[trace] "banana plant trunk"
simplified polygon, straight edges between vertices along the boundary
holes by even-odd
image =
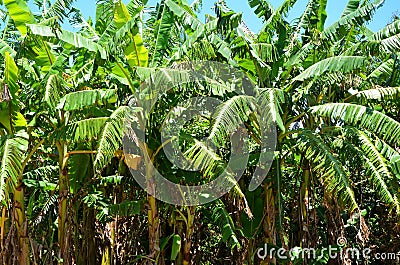
[[[300,212],[299,221],[300,227],[300,231],[299,229],[300,234],[299,236],[300,242],[299,242],[301,247],[309,247],[306,245],[308,241],[309,243],[308,236],[309,232],[308,227],[308,216],[309,200],[309,196],[310,176],[311,174],[308,161],[304,161],[303,166],[303,174],[300,192],[299,206]]]
[[[147,199],[149,205],[148,214],[149,236],[149,248],[150,258],[154,260],[158,258],[160,251],[160,247],[159,243],[160,237],[160,228],[157,204],[155,197],[148,195]]]
[[[265,185],[264,191],[265,189],[265,219],[263,225],[264,234],[265,238],[265,243],[268,244],[276,245],[276,207],[274,190],[274,186],[273,182],[270,182]],[[276,260],[275,257],[269,257],[268,255],[267,259],[261,262],[262,265],[271,264],[276,264]]]
[[[15,218],[19,244],[18,259],[19,264],[30,265],[29,250],[29,242],[27,232],[27,222],[25,213],[24,200],[24,190],[22,180],[19,180],[19,184],[15,191],[14,198],[14,218]]]
[[[158,213],[157,202],[156,198],[149,194],[155,194],[156,190],[156,183],[154,182],[153,173],[152,160],[146,162],[146,171],[147,187],[148,215],[149,240],[149,259],[157,261],[160,255],[160,222]],[[149,157],[154,153],[148,148]]]
[[[59,184],[59,194],[58,205],[59,203],[58,212],[58,233],[59,255],[59,264],[68,264],[68,249],[67,226],[67,199],[69,191],[68,178],[68,155],[67,157],[68,146],[66,142],[58,142],[57,146],[59,154],[59,177],[60,175]]]
[[[188,206],[188,215],[187,222],[186,235],[184,244],[184,248],[183,257],[184,257],[183,261],[183,265],[188,265],[190,264],[191,256],[190,252],[191,250],[192,242],[192,238],[194,230],[194,222],[196,206]]]

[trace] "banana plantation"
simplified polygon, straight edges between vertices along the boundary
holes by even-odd
[[[310,0],[297,18],[289,17],[297,0],[284,0],[279,7],[266,0],[240,0],[252,9],[262,26],[258,32],[251,31],[240,13],[221,0],[204,16],[201,1],[171,0],[96,0],[95,17],[86,19],[73,0],[0,0],[0,7],[0,264],[87,264],[91,265],[144,264],[208,265],[231,264],[243,265],[264,264],[400,264],[400,18],[394,14],[387,25],[377,31],[368,28],[378,9],[385,5],[385,0],[350,0],[336,22],[327,24],[327,0]],[[219,178],[230,186],[226,192],[200,203],[173,204],[175,196],[185,197],[190,186],[212,184]],[[194,98],[214,99],[212,107],[197,103],[201,112],[177,123],[175,116],[185,117],[189,101]],[[183,190],[180,194],[156,181],[156,173]],[[186,167],[180,166],[171,159],[177,149]],[[249,159],[232,162],[245,148]],[[265,141],[273,144],[273,149],[266,152]],[[169,199],[159,199],[161,189]],[[268,165],[259,167],[265,159]]]

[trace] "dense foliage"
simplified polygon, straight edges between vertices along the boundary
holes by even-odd
[[[286,17],[297,0],[286,0],[276,9],[267,0],[248,0],[249,4],[264,24],[259,33],[250,32],[240,14],[232,10],[222,1],[215,3],[215,14],[207,15],[205,23],[198,15],[202,1],[160,0],[155,7],[148,6],[146,0],[132,0],[126,4],[119,0],[97,0],[96,18],[86,21],[70,0],[34,1],[41,14],[33,14],[25,0],[3,0],[0,15],[3,23],[0,45],[1,68],[0,107],[0,197],[1,203],[0,234],[1,264],[327,264],[352,264],[348,255],[340,255],[335,259],[322,255],[316,259],[294,257],[286,261],[273,256],[261,261],[256,251],[264,246],[289,249],[314,248],[320,251],[325,247],[337,246],[339,237],[348,241],[341,248],[370,248],[377,253],[397,253],[400,249],[399,227],[400,209],[400,107],[400,21],[398,17],[380,31],[373,32],[366,26],[384,0],[350,0],[339,20],[329,26],[325,25],[327,0],[309,0],[303,14],[292,22]],[[247,190],[255,168],[254,160],[250,159],[242,179],[234,184],[232,191],[216,201],[200,206],[179,207],[158,201],[143,190],[132,177],[139,165],[154,164],[160,172],[178,184],[205,183],[224,168],[229,159],[230,136],[223,132],[235,130],[235,121],[243,122],[250,133],[251,158],[258,157],[262,151],[260,126],[254,117],[266,114],[254,107],[256,101],[269,110],[277,129],[277,146],[272,167],[262,185],[253,191]],[[141,124],[144,114],[143,106],[152,94],[141,85],[153,77],[184,81],[191,78],[176,69],[179,63],[201,60],[224,63],[247,74],[254,86],[253,97],[238,94],[216,77],[208,83],[198,82],[172,88],[161,96],[147,124]],[[213,114],[189,121],[182,133],[181,148],[189,159],[201,169],[197,172],[187,172],[173,167],[164,153],[160,130],[170,110],[180,102],[196,96],[214,97],[222,101]],[[137,140],[137,148],[150,154],[149,161],[138,154],[125,154],[122,150],[124,119],[128,116],[147,129],[146,141]],[[360,257],[352,260],[353,264],[382,264],[382,261]],[[199,143],[206,137],[217,142],[220,148],[213,150]],[[76,27],[75,31],[65,30],[66,23]],[[129,102],[136,102],[136,108],[127,107]],[[399,264],[394,260],[386,260],[385,264]]]

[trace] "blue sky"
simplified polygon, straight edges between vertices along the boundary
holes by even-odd
[[[385,4],[376,12],[374,19],[369,26],[374,32],[385,26],[390,20],[395,11],[400,11],[400,0],[386,0]],[[228,6],[234,10],[243,13],[243,18],[246,23],[254,32],[258,32],[261,27],[262,22],[261,19],[257,18],[249,6],[247,0],[226,0]],[[346,5],[349,0],[329,0],[327,10],[328,16],[326,26],[328,26],[337,20],[340,16]],[[90,16],[95,17],[95,0],[76,0],[75,6],[80,9],[85,17],[86,19]],[[300,16],[306,5],[309,0],[299,0],[289,14],[289,19],[293,19]],[[212,8],[215,0],[203,0],[203,10],[200,15],[204,18],[204,14],[209,13],[213,14]],[[277,8],[284,0],[270,0],[270,3]],[[153,4],[157,2],[157,0],[149,0],[149,5]],[[123,1],[127,3],[127,0]]]

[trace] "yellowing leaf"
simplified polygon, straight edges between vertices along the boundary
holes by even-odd
[[[128,62],[131,67],[137,67],[135,66],[146,67],[148,64],[148,51],[144,45],[140,34],[136,33],[134,34],[130,33],[132,37],[131,43],[125,48],[124,53],[126,58]],[[131,20],[131,16],[128,10],[124,4],[120,1],[115,3],[114,16],[114,21],[116,25],[117,29],[119,29],[129,22]]]
[[[20,31],[23,36],[27,34],[27,28],[26,24],[34,23],[35,21],[34,17],[32,13],[27,5],[26,1],[22,0],[4,0],[5,5],[8,10],[9,14],[13,20],[17,29]]]
[[[5,82],[8,86],[11,92],[11,93],[13,97],[19,88],[19,87],[17,83],[18,77],[18,68],[13,59],[7,51],[5,54],[5,65],[4,80]]]
[[[124,52],[126,58],[128,62],[131,67],[139,66],[142,67],[146,67],[148,63],[148,51],[145,47],[143,43],[143,41],[139,34],[137,34],[133,37],[133,41],[127,47]]]
[[[124,4],[120,1],[119,1],[115,3],[114,16],[114,20],[118,29],[131,19],[131,17],[128,10]]]

